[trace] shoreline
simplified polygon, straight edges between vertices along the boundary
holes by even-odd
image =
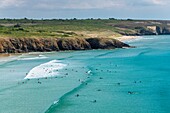
[[[123,36],[115,38],[116,39],[123,42],[126,41],[134,40],[140,37],[141,36]]]
[[[0,53],[0,63],[3,62],[10,61],[11,59],[15,60],[14,59],[23,54],[25,53]]]
[[[7,57],[19,55],[24,53],[39,52],[47,52],[58,51],[75,50],[83,50],[100,49],[115,49],[115,45],[116,46],[117,46],[116,48],[123,48],[130,47],[125,41],[135,40],[136,39],[140,37],[138,36],[120,36],[122,37],[108,38],[92,38],[86,39],[86,38],[82,40],[83,39],[79,38],[78,41],[80,41],[86,46],[81,46],[78,44],[77,40],[78,39],[73,39],[73,40],[71,39],[68,41],[74,41],[71,43],[66,42],[69,40],[67,40],[63,39],[63,42],[68,44],[60,44],[61,47],[59,47],[58,42],[56,45],[50,44],[47,45],[40,43],[42,41],[39,41],[38,42],[39,43],[45,46],[49,49],[50,51],[42,49],[41,51],[37,51],[37,47],[35,47],[35,49],[31,51],[20,50],[17,52],[12,52],[6,51],[6,53],[2,53],[1,51],[0,55],[0,59],[6,58]],[[13,40],[16,41],[15,44],[17,41],[17,44],[21,49],[22,47],[21,41]],[[50,46],[56,46],[56,48],[55,50],[51,50]],[[15,48],[14,46],[10,47],[12,48],[7,50],[13,50]],[[9,43],[12,43],[11,45],[13,45],[13,44],[14,43],[9,40],[8,44]],[[32,46],[32,44],[28,45],[26,44],[27,47]],[[74,42],[76,42],[77,43],[75,46]],[[50,42],[52,41],[50,40],[46,40]],[[32,42],[37,42],[35,40]],[[23,42],[26,42],[24,39]],[[66,48],[62,47],[65,46],[66,46]],[[80,46],[80,47],[77,48],[77,46]],[[29,41],[29,37],[28,40],[26,41]],[[14,38],[9,38],[12,39]],[[106,44],[109,43],[111,44]],[[43,48],[42,46],[41,48]],[[71,46],[73,47],[70,47]]]
[[[69,40],[64,41],[66,40],[65,39],[61,40],[65,43],[68,43],[63,45],[63,44],[58,45],[58,43],[55,45],[51,44],[45,45],[47,44],[43,44],[41,45],[47,46],[50,51],[42,49],[41,51],[37,51],[37,47],[35,47],[35,49],[31,51],[20,50],[17,52],[13,52],[5,51],[8,53],[2,53],[1,51],[0,55],[0,59],[6,58],[7,57],[14,56],[20,54],[34,52],[47,52],[58,51],[75,50],[83,50],[100,49],[115,49],[115,48],[114,46],[118,46],[116,48],[120,48],[124,48],[124,46],[131,47],[126,44],[126,41],[134,40],[140,37],[141,36],[120,36],[122,37],[108,38],[92,38],[86,39],[86,38],[82,40],[83,39],[79,38],[78,41],[80,41],[86,46],[83,46],[83,47],[78,44],[77,40],[78,39],[72,39],[68,41],[74,41],[71,43],[66,42]],[[22,48],[21,43],[21,41],[17,41],[17,45],[21,48]],[[56,49],[54,50],[50,50],[51,48],[50,46],[56,46]],[[32,44],[27,45],[27,44],[24,46],[32,46]],[[10,50],[11,50],[15,48],[13,45]],[[13,43],[11,44],[14,45],[12,44],[14,43],[9,40],[9,43]],[[40,43],[41,42],[39,39],[38,43]],[[76,42],[77,43],[75,46],[74,42]],[[50,42],[52,41],[50,40],[46,40]],[[65,48],[63,46],[69,46]],[[34,41],[32,42],[36,42],[38,41]],[[29,40],[30,39],[26,40],[29,41]],[[22,41],[25,42],[25,40]],[[115,44],[116,42],[118,44]],[[111,43],[109,44],[106,43]],[[76,47],[79,46],[78,48]],[[12,37],[11,39],[13,39]],[[114,41],[115,43],[113,43]],[[43,48],[42,46],[41,48]],[[60,46],[62,47],[59,47]],[[71,46],[73,47],[70,47]]]
[[[12,55],[8,53],[1,53],[0,56],[0,58],[8,57]]]
[[[11,48],[11,49],[7,46],[3,46],[6,47],[7,47],[8,50],[16,50],[18,51],[12,52],[6,51],[6,53],[0,52],[0,59],[1,59],[12,56],[19,55],[24,53],[39,52],[49,52],[58,51],[75,50],[84,50],[101,49],[109,49],[122,48],[131,47],[125,42],[128,41],[134,40],[141,37],[139,36],[119,36],[121,37],[109,38],[75,38],[76,39],[70,38],[62,39],[62,43],[59,44],[56,40],[58,40],[59,39],[53,40],[47,40],[46,38],[46,41],[51,42],[48,44],[46,44],[42,43],[39,39],[38,41],[33,38],[33,42],[37,42],[43,46],[40,47],[38,46],[40,45],[25,44],[26,43],[25,42],[31,40],[31,38],[29,38],[26,40],[18,41],[18,40],[11,38],[10,37],[8,43],[12,43],[9,45],[13,45]],[[34,46],[34,50],[27,51],[29,50],[27,48],[30,46]],[[24,48],[26,45],[26,50],[22,50],[23,46],[22,45],[24,44]],[[16,45],[21,48],[17,49],[19,50],[15,49],[15,45]],[[51,41],[56,41],[56,43],[54,44],[52,44]],[[42,48],[43,49],[39,51],[39,49],[37,52],[37,48]],[[51,47],[55,47],[54,51],[53,49],[52,51]],[[0,41],[1,42],[0,45],[4,43]],[[78,44],[80,40],[81,44]],[[14,40],[14,42],[12,41],[10,40]],[[44,44],[45,48],[43,47]],[[71,41],[73,43],[70,43]],[[84,44],[83,45],[83,46],[80,45]],[[43,37],[42,39],[44,40]],[[24,42],[24,43],[23,43],[20,42]],[[70,42],[68,42],[69,40]],[[47,51],[46,49],[47,47]]]

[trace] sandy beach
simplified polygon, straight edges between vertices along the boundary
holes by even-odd
[[[0,53],[0,62],[8,61],[12,59],[14,59],[20,55],[22,54],[20,53],[9,53],[11,54],[5,53]]]
[[[9,57],[11,55],[9,54],[5,54],[1,53],[0,55],[0,59],[2,57]]]
[[[118,39],[120,41],[126,41],[136,39],[140,37],[138,36],[123,36],[115,38]]]

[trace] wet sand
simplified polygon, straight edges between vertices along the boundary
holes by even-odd
[[[7,53],[0,53],[0,62],[3,61],[7,61],[20,55],[22,55],[22,53],[15,53],[17,54],[11,53],[13,54],[9,53],[11,54]]]

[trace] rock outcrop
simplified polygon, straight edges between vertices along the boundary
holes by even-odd
[[[130,47],[130,46],[126,44],[115,39],[105,38],[89,38],[85,40],[90,44],[92,49],[112,49],[126,47]]]
[[[170,28],[166,27],[161,27],[157,26],[156,29],[157,34],[160,35],[169,35],[170,33]]]
[[[0,38],[0,53],[14,53],[29,52],[40,51],[38,52],[49,51],[55,51],[59,50],[59,48],[56,40],[58,39],[50,38],[47,39],[43,38]]]
[[[119,32],[118,30],[119,34],[129,36],[138,36],[153,35],[170,35],[170,27],[160,26],[154,26],[150,25],[152,26],[140,27],[134,27],[134,28],[133,32],[125,32],[120,30]]]
[[[55,51],[74,50],[82,50],[99,49],[112,49],[117,48],[130,47],[130,46],[126,44],[115,39],[103,38],[65,38],[0,38],[0,53],[15,53],[34,52],[40,52]]]
[[[60,38],[60,40],[59,38],[57,42],[60,50],[82,50],[91,49],[91,45],[83,38]]]

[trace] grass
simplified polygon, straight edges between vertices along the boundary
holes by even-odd
[[[138,32],[138,29],[135,29],[141,27],[146,28],[150,21],[134,20],[126,20],[106,19],[91,19],[79,20],[75,19],[67,20],[58,19],[46,20],[36,20],[28,19],[24,18],[26,19],[0,19],[0,37],[14,37],[18,38],[23,37],[42,37],[47,38],[56,37],[60,38],[69,37],[90,37],[94,36],[103,37],[114,37],[121,36],[121,34],[132,34]],[[161,21],[156,21],[155,23],[161,22],[164,23]],[[142,23],[143,22],[147,23],[146,25]]]
[[[66,31],[62,31],[62,32],[58,30],[52,30],[56,28],[52,27],[42,27],[36,26],[38,27],[34,26],[33,27],[29,26],[24,26],[17,28],[11,27],[11,26],[9,27],[1,27],[0,30],[0,34],[1,36],[12,37],[34,37],[32,36],[37,37],[48,37],[46,38],[51,37],[71,37],[78,36],[74,33]]]

